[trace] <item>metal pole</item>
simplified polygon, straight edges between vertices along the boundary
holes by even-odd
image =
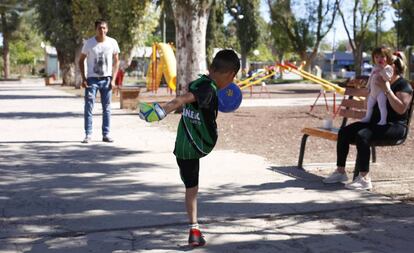
[[[166,14],[164,9],[163,18],[163,42],[166,43]]]
[[[378,47],[379,43],[379,5],[378,0],[375,0],[376,10],[376,26],[375,43],[375,47]]]

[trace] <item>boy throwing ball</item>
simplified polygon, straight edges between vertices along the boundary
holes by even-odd
[[[185,199],[186,209],[189,221],[189,245],[196,247],[205,245],[206,242],[199,228],[197,217],[197,199],[199,176],[199,159],[205,156],[211,152],[215,145],[218,137],[216,120],[218,111],[218,106],[217,89],[223,89],[232,82],[236,74],[240,68],[240,61],[234,50],[222,50],[217,53],[210,66],[208,75],[203,75],[188,85],[188,91],[186,94],[179,96],[167,103],[162,108],[158,103],[140,105],[140,117],[148,122],[159,121],[166,117],[168,113],[172,112],[181,107],[184,106],[180,122],[178,128],[174,152],[180,172],[180,175],[186,189],[185,194]]]

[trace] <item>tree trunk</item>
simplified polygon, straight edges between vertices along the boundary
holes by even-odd
[[[76,50],[75,57],[75,85],[76,89],[80,89],[81,87],[82,79],[79,66],[79,61],[81,53],[82,47],[82,45],[79,45]]]
[[[353,52],[354,57],[354,61],[355,77],[360,76],[362,73],[362,69],[361,69],[363,57],[362,56],[362,51],[363,45],[361,44],[355,46],[355,50]]]
[[[75,64],[73,63],[61,63],[61,67],[62,79],[62,85],[65,86],[76,86],[75,69]]]
[[[70,59],[73,57],[69,57],[61,52],[61,51],[57,49],[57,55],[60,67],[62,78],[62,85],[65,86],[76,86],[75,70],[75,66],[74,59]]]
[[[7,30],[7,22],[6,18],[5,13],[2,13],[1,16],[2,25],[3,45],[3,62],[4,66],[3,71],[3,75],[5,79],[8,79],[10,75],[10,62],[9,43],[9,34]]]
[[[246,77],[247,75],[247,52],[246,52],[243,50],[241,50],[241,62],[242,64],[241,69],[242,77]]]
[[[185,1],[179,0],[173,0],[172,3],[175,8],[176,43],[177,75],[177,96],[186,93],[190,82],[198,77],[198,74],[203,74],[207,72],[206,61],[206,32],[210,8],[212,0],[206,0],[202,1],[196,0],[189,0]]]

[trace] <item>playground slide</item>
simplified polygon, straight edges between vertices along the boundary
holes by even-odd
[[[248,79],[238,81],[237,84],[238,85],[240,86],[248,84],[250,81],[261,75],[266,73],[266,70],[264,70],[259,72],[258,72],[253,75],[252,76],[247,78]]]
[[[156,43],[153,47],[153,56],[151,59],[147,74],[147,87],[149,90],[156,89],[159,87],[162,75],[164,75],[166,81],[169,88],[176,91],[176,60],[174,52],[171,45],[166,43]],[[156,57],[157,51],[160,58],[158,61]],[[156,72],[155,74],[153,73],[154,69]]]
[[[260,72],[257,74],[249,78],[238,83],[236,84],[241,88],[239,89],[244,89],[254,85],[261,84],[263,80],[265,80],[271,77],[276,74],[276,71],[273,71],[269,74],[255,80],[251,81],[253,78],[259,74],[265,73],[264,72]]]
[[[339,94],[344,95],[345,91],[345,89],[333,83],[319,77],[301,69],[300,69],[296,66],[290,63],[285,63],[285,65],[296,73],[302,76],[302,77],[315,82],[321,85],[325,90],[338,92]]]
[[[173,90],[176,90],[176,81],[177,71],[175,54],[171,45],[166,43],[158,43],[158,47],[161,54],[160,57],[161,57],[161,61],[163,64],[163,72],[169,88]]]

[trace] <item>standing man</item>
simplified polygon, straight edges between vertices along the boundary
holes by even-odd
[[[111,105],[112,88],[115,88],[115,78],[117,74],[119,66],[119,56],[120,50],[116,40],[106,35],[108,31],[108,23],[104,20],[100,19],[95,22],[96,35],[88,40],[84,43],[79,61],[80,70],[82,78],[82,85],[85,89],[84,123],[85,137],[82,143],[88,143],[91,141],[92,129],[92,114],[97,92],[99,89],[103,112],[102,133],[103,137],[102,141],[107,142],[113,142],[113,139],[109,136],[110,128]],[[87,77],[86,79],[84,63],[86,57],[87,61]]]

